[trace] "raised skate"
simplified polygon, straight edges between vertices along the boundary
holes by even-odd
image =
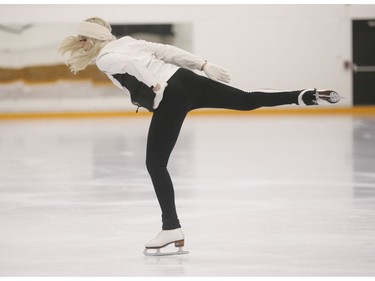
[[[182,249],[184,245],[184,235],[181,228],[171,230],[162,230],[154,239],[145,244],[144,256],[158,256],[175,255],[188,254],[189,252]],[[174,243],[175,247],[178,247],[178,251],[166,252],[159,251],[164,248]]]
[[[332,104],[339,102],[342,98],[337,92],[330,90],[316,90],[316,95],[315,93],[316,101],[319,105],[319,101],[322,100]]]
[[[301,105],[317,105],[321,104],[321,100],[332,104],[339,102],[343,97],[342,97],[336,92],[332,90],[322,90],[312,89],[308,89],[301,92],[298,98],[298,104]]]

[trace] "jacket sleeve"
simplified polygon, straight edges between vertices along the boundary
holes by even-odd
[[[109,53],[104,55],[97,59],[96,64],[99,70],[108,74],[127,73],[136,77],[140,81],[144,82],[148,87],[154,86],[158,83],[155,78],[149,70],[144,66],[136,62],[135,59],[126,56],[126,55],[119,53]]]
[[[186,68],[193,70],[201,70],[202,66],[205,62],[205,60],[199,57],[177,47],[171,45],[165,44],[155,43],[143,41],[147,48],[153,53],[155,57],[168,63],[170,63],[181,67]]]

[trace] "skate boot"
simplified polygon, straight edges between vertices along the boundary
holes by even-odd
[[[298,104],[306,106],[311,105],[317,105],[321,104],[321,100],[332,104],[339,102],[342,98],[338,93],[332,90],[324,90],[310,89],[306,89],[299,94],[298,99]]]
[[[186,254],[190,253],[187,251],[183,251],[182,248],[184,245],[184,235],[180,227],[176,229],[170,230],[163,230],[153,239],[149,242],[145,244],[145,249],[143,253],[147,256],[157,256],[172,255]],[[174,243],[176,248],[177,247],[179,248],[179,250],[174,252],[167,252],[163,253],[159,250],[167,246],[173,243]],[[155,252],[150,252],[147,250],[155,250]]]

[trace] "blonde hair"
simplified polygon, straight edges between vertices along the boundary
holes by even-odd
[[[92,46],[89,51],[84,51],[81,46],[79,35],[75,36],[70,36],[64,39],[61,43],[58,49],[63,57],[67,52],[69,57],[65,61],[66,65],[67,65],[73,74],[75,74],[79,71],[83,70],[89,65],[95,62],[95,60],[98,55],[105,45],[106,46],[109,42],[116,40],[116,37],[114,36],[109,40],[100,40],[92,38],[87,38]],[[84,21],[87,22],[98,24],[107,28],[110,32],[112,31],[111,27],[107,22],[100,18],[96,17],[92,17]]]

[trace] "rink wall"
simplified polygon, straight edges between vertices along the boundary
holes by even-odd
[[[56,50],[59,43],[64,37],[74,33],[76,22],[91,16],[99,16],[114,24],[174,24],[175,34],[172,43],[226,68],[232,76],[231,85],[245,90],[270,89],[333,88],[346,98],[337,107],[343,113],[352,108],[352,70],[344,67],[345,63],[352,61],[351,20],[373,18],[375,14],[375,5],[0,5],[0,111],[2,117],[8,114],[41,114],[56,113],[91,114],[98,113],[127,114],[135,111],[128,98],[93,67],[76,76],[69,74]],[[291,107],[283,107],[282,110],[297,111]],[[329,112],[329,107],[321,112]]]

